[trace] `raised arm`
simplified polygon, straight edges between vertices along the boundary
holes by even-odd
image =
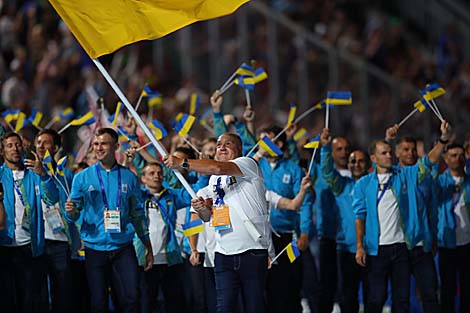
[[[224,162],[212,160],[192,159],[186,161],[188,162],[189,169],[205,175],[222,175],[239,176],[237,177],[244,176],[237,164],[233,162]],[[174,156],[167,156],[164,158],[164,162],[167,167],[171,169],[177,169],[182,166],[184,160]]]

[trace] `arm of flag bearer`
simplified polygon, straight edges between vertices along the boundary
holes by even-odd
[[[96,2],[95,0],[50,0],[50,2],[82,46],[92,59],[94,63],[139,125],[163,158],[167,153],[165,148],[154,138],[148,128],[109,74],[97,58],[102,55],[108,54],[128,44],[143,40],[159,38],[190,24],[196,21],[205,20],[227,15],[232,13],[249,0],[207,0],[195,2],[175,1],[168,0],[164,3],[147,0],[139,1],[126,1],[112,0]],[[174,169],[175,174],[192,197],[196,197],[195,193],[179,171]],[[104,31],[96,32],[96,29],[100,29]],[[158,21],[153,17],[159,16]],[[103,20],[103,15],[108,18]]]
[[[348,91],[328,91],[326,101],[326,107],[325,124],[325,128],[329,128],[329,110],[330,106],[347,105],[351,105],[352,103],[352,93]]]
[[[271,263],[273,263],[286,251],[288,257],[290,262],[292,263],[300,256],[300,252],[297,246],[297,244],[295,240],[291,241],[286,247],[271,260]]]
[[[398,123],[399,128],[402,125],[417,112],[424,112],[429,107],[442,123],[443,117],[438,109],[437,105],[434,101],[434,99],[446,93],[446,91],[436,83],[433,84],[427,85],[425,89],[421,90],[420,93],[423,96],[413,104],[414,108],[409,114]]]

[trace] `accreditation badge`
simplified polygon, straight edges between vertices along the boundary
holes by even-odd
[[[52,206],[45,208],[44,215],[47,223],[52,230],[53,234],[61,231],[65,229],[64,224],[59,211],[56,207]]]
[[[229,206],[227,205],[221,205],[217,206],[214,206],[213,210],[212,219],[212,225],[216,231],[224,230],[226,229],[230,229],[231,227],[230,217],[229,212]]]
[[[104,213],[104,223],[105,231],[108,233],[120,233],[121,231],[120,215],[120,211],[118,210],[105,210]]]

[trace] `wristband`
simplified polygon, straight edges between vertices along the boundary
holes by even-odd
[[[449,143],[449,142],[448,138],[447,140],[443,140],[440,138],[439,137],[439,142],[444,145]]]

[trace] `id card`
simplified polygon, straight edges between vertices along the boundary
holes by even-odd
[[[61,231],[64,230],[64,224],[59,212],[57,208],[53,207],[49,207],[44,211],[44,215],[47,223],[51,229],[53,233],[56,233]]]
[[[228,229],[232,228],[231,227],[231,225],[229,211],[229,206],[225,205],[219,205],[221,206],[216,206],[213,208],[212,221],[212,225],[216,231]]]
[[[105,231],[109,233],[120,233],[121,231],[120,215],[120,211],[118,210],[105,210],[104,213],[104,223]]]

